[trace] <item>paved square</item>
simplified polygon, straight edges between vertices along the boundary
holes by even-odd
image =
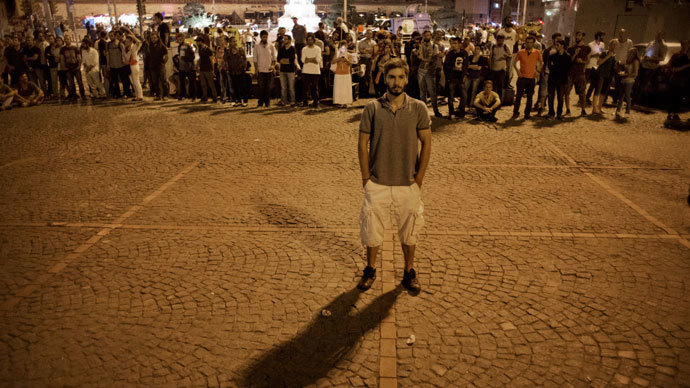
[[[393,224],[388,228],[374,288],[362,294],[353,287],[365,263],[357,222],[362,196],[356,152],[357,128],[363,101],[348,109],[238,109],[173,102],[168,103],[52,105],[1,113],[0,137],[0,386],[136,386],[319,387],[578,386],[690,386],[690,209],[686,202],[690,173],[690,134],[662,129],[663,113],[634,114],[628,124],[592,118],[569,118],[560,125],[534,120],[523,124],[506,122],[507,109],[497,125],[434,120],[431,164],[423,189],[426,223],[418,248],[417,268],[424,291],[415,298],[399,288],[403,261]]]

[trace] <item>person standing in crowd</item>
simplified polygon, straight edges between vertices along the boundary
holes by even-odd
[[[383,221],[388,218],[391,205],[394,205],[398,227],[398,232],[405,260],[402,286],[415,296],[421,289],[414,266],[415,249],[418,235],[424,224],[421,190],[431,155],[431,121],[425,104],[408,96],[404,92],[408,79],[409,69],[402,59],[397,58],[390,61],[386,66],[384,75],[388,89],[385,96],[370,102],[364,108],[360,123],[358,146],[358,156],[364,194],[364,198],[360,215],[360,227],[362,244],[366,246],[367,264],[357,285],[358,290],[366,291],[371,287],[376,277],[376,257],[383,241],[384,229]],[[421,140],[421,151],[417,148]]]
[[[19,82],[19,78],[21,74],[29,72],[29,68],[25,60],[24,55],[19,38],[16,36],[10,39],[10,44],[5,49],[4,56],[5,56],[11,80],[11,84],[15,85]]]
[[[555,43],[556,52],[549,55],[547,65],[549,68],[548,92],[549,96],[549,109],[548,118],[553,118],[555,113],[558,120],[562,120],[563,106],[566,89],[568,85],[568,76],[571,64],[571,58],[565,50],[565,42],[562,40],[557,40]],[[554,111],[554,98],[558,98],[558,103],[557,112]],[[530,113],[526,112],[526,116]]]
[[[301,53],[306,44],[306,36],[307,32],[305,26],[298,24],[298,17],[293,17],[292,20],[294,24],[292,31],[292,37],[294,41],[294,45],[296,53],[300,67],[304,64],[301,61]]]
[[[231,93],[232,89],[229,78],[227,68],[227,64],[224,60],[229,38],[222,33],[222,30],[220,30],[218,39],[216,39],[214,55],[214,69],[219,88],[218,93],[220,101],[224,103],[231,100]],[[233,40],[237,45],[237,39]]]
[[[608,46],[608,50],[604,56],[599,58],[597,62],[597,78],[598,80],[593,103],[593,113],[599,114],[603,114],[602,107],[606,96],[610,88],[611,82],[615,73],[615,69],[617,61],[615,57],[615,51],[617,47],[617,43],[615,40],[611,40]]]
[[[347,50],[347,44],[345,40],[342,40],[336,52],[336,55],[333,62],[336,66],[333,87],[333,105],[338,105],[342,107],[346,107],[353,102],[352,88],[351,71],[352,58],[350,54]]]
[[[248,104],[248,88],[245,75],[245,71],[247,64],[247,59],[244,50],[238,46],[234,36],[230,36],[229,48],[225,51],[224,60],[227,66],[233,92],[234,107],[244,106],[245,108]]]
[[[621,118],[621,111],[623,103],[624,99],[626,103],[625,119],[629,117],[632,101],[632,90],[641,65],[638,56],[637,49],[631,46],[628,51],[623,69],[617,74],[621,80],[621,86],[617,100],[616,118]],[[616,41],[616,45],[621,44]]]
[[[463,88],[467,97],[468,105],[471,106],[475,96],[478,91],[479,84],[483,75],[485,74],[488,67],[488,61],[486,57],[482,55],[482,46],[476,45],[471,56],[467,58],[467,62],[465,62],[465,80]]]
[[[109,70],[110,88],[111,95],[115,98],[120,98],[121,96],[119,82],[122,82],[124,95],[128,98],[132,97],[130,94],[129,67],[123,60],[123,54],[122,45],[120,39],[122,34],[118,31],[114,31],[111,35],[111,39],[107,46],[108,55],[107,56],[107,62]]]
[[[476,114],[479,120],[484,121],[493,122],[497,122],[496,113],[500,109],[501,103],[500,98],[497,93],[493,92],[493,82],[490,80],[484,80],[484,88],[482,92],[478,93],[474,99],[473,104],[476,110]]]
[[[179,80],[179,87],[177,95],[178,100],[189,97],[193,102],[196,96],[196,83],[195,58],[195,54],[190,44],[186,42],[184,34],[178,33],[176,37],[176,41],[178,44]],[[188,82],[189,91],[187,94],[187,80]]]
[[[270,106],[270,100],[271,86],[273,78],[273,69],[275,66],[277,56],[275,46],[268,43],[268,33],[265,29],[260,32],[260,42],[254,49],[254,54],[253,59],[255,71],[258,81],[259,94],[257,107],[261,107],[264,104],[266,108]]]
[[[546,105],[546,101],[548,96],[548,83],[549,71],[548,66],[542,66],[539,82],[538,101],[534,108],[537,109],[537,115],[541,116]],[[562,34],[557,32],[552,35],[550,45],[543,50],[542,55],[544,63],[548,63],[548,56],[556,52],[555,45],[556,41],[562,38]]]
[[[512,54],[517,52],[520,48],[516,46],[518,36],[516,31],[512,22],[512,18],[509,16],[504,19],[504,27],[499,30],[498,35],[503,35],[505,44],[508,48],[508,55],[511,55],[511,61],[517,57],[513,58]],[[513,77],[514,66],[509,62],[506,69],[506,75],[504,85],[503,87],[512,88],[512,81]]]
[[[151,75],[151,87],[152,91],[155,96],[154,100],[159,101],[159,100],[166,101],[168,92],[167,87],[165,65],[168,59],[168,49],[161,41],[158,34],[150,34],[150,40],[151,38],[149,56]]]
[[[60,52],[64,46],[64,41],[62,37],[56,37],[54,47],[52,47],[52,53],[57,63],[57,76],[59,85],[58,96],[60,101],[65,97],[65,93],[68,89],[68,85],[66,71],[63,64],[61,60]]]
[[[245,48],[246,55],[251,55],[252,51],[253,36],[250,31],[249,29],[246,29],[243,34],[242,36]]]
[[[80,95],[82,99],[86,98],[81,72],[81,56],[80,49],[73,45],[72,46],[70,34],[66,34],[64,37],[65,44],[60,51],[60,61],[65,72],[67,80],[69,91],[68,99],[76,100],[77,98],[75,80],[79,87]]]
[[[543,63],[541,52],[532,48],[535,41],[533,36],[527,36],[525,43],[525,49],[519,50],[514,61],[513,66],[515,70],[519,75],[517,82],[517,87],[512,118],[516,119],[519,115],[520,104],[523,94],[526,94],[526,104],[524,114],[524,119],[529,119],[532,106],[532,102],[535,84],[535,79],[539,77],[539,72]],[[518,69],[518,63],[520,66]]]
[[[505,82],[507,67],[511,62],[511,52],[506,43],[505,42],[505,36],[499,33],[496,37],[496,43],[490,47],[489,61],[490,65],[489,79],[493,80],[494,91],[500,96],[502,96],[502,92]]]
[[[45,53],[46,48],[50,45],[49,41],[46,38],[45,34],[41,32],[38,33],[37,45],[39,49],[40,57],[40,69],[38,73],[39,77],[39,87],[43,90],[46,97],[50,97],[52,95],[53,91],[49,67],[47,61]]]
[[[587,103],[591,103],[590,99],[598,84],[598,79],[597,64],[599,59],[606,49],[606,46],[603,40],[605,35],[604,31],[598,31],[595,35],[593,40],[588,45],[590,48],[590,58],[586,66],[585,70],[589,86],[586,97],[587,99]],[[596,109],[593,103],[593,114]]]
[[[82,45],[81,52],[84,70],[86,77],[87,83],[89,86],[91,97],[102,98],[108,97],[106,93],[100,78],[100,64],[98,52],[95,48],[93,48],[89,40],[83,40]]]
[[[140,81],[140,69],[138,57],[139,50],[141,46],[141,42],[134,34],[131,30],[127,30],[123,46],[123,59],[126,65],[128,65],[130,69],[130,82],[133,87],[135,96],[134,96],[133,101],[143,101],[143,93]]]
[[[202,90],[202,94],[200,102],[204,103],[208,102],[209,90],[211,95],[213,103],[217,103],[217,95],[213,75],[213,67],[212,58],[214,54],[210,47],[207,45],[206,40],[202,37],[197,37],[196,41],[198,49],[199,60],[198,63],[199,77]]]
[[[58,68],[59,56],[55,56],[54,52],[56,47],[56,38],[49,34],[48,40],[49,44],[45,49],[45,53],[46,63],[49,71],[50,87],[50,97],[60,97],[60,89],[58,81]]]
[[[664,40],[665,35],[663,31],[659,31],[656,36],[655,40],[649,43],[645,49],[645,53],[641,61],[641,67],[639,77],[639,83],[637,89],[638,93],[643,93],[649,89],[661,61],[665,59],[668,47]]]
[[[318,29],[315,33],[315,38],[325,43],[327,40],[327,36],[326,27],[324,23],[319,21],[318,25]]]
[[[586,82],[585,67],[589,60],[591,51],[590,47],[584,44],[583,40],[586,34],[582,31],[576,31],[575,44],[566,50],[571,60],[570,71],[567,88],[564,93],[565,95],[566,115],[570,115],[570,91],[574,85],[575,91],[579,98],[579,104],[581,107],[581,115],[586,117]]]
[[[157,28],[159,39],[165,47],[170,47],[170,26],[164,21],[163,16],[160,12],[156,12],[153,17],[153,21]]]
[[[690,88],[690,41],[686,39],[681,41],[681,48],[680,52],[674,54],[669,61],[671,69],[669,105],[668,110],[668,120],[679,121],[680,119],[679,115],[683,96],[688,97]]]
[[[106,31],[101,31],[99,34],[99,38],[94,48],[96,48],[98,52],[99,58],[99,70],[101,79],[104,85],[104,88],[106,92],[106,96],[110,95],[110,83],[108,67],[108,57],[109,53],[108,48],[109,43],[108,39],[108,35]]]
[[[438,46],[432,42],[432,35],[429,30],[425,30],[423,34],[423,40],[420,47],[418,56],[420,61],[420,66],[418,70],[418,80],[419,84],[421,101],[426,103],[427,97],[427,93],[430,97],[434,113],[436,117],[443,117],[438,108],[438,104],[436,90],[436,73],[437,67],[436,62],[439,52]]]
[[[448,96],[449,119],[462,118],[465,116],[465,110],[467,102],[467,97],[465,89],[463,86],[463,79],[465,75],[465,68],[468,61],[468,53],[462,48],[460,38],[454,36],[451,40],[452,49],[446,54],[443,68],[445,73]],[[454,100],[456,96],[460,96],[457,112],[454,107]]]
[[[381,43],[383,52],[378,54],[375,59],[374,68],[373,79],[374,84],[375,94],[377,98],[383,96],[386,90],[385,77],[383,76],[385,69],[385,65],[394,57],[393,55],[392,44],[385,41]]]
[[[359,42],[358,46],[359,60],[360,64],[365,64],[365,75],[361,78],[360,85],[360,95],[365,96],[369,96],[369,88],[372,83],[372,59],[376,45],[376,43],[373,39],[373,32],[367,29],[365,32],[365,38]]]
[[[296,49],[292,44],[292,38],[288,35],[283,35],[283,43],[278,50],[277,59],[280,69],[281,101],[276,105],[281,106],[286,106],[289,104],[294,107],[296,103],[295,96],[295,73],[297,69],[297,56]]]
[[[313,102],[312,106],[317,109],[319,105],[319,79],[323,65],[323,61],[321,49],[315,45],[315,37],[313,33],[308,33],[306,37],[307,46],[302,49],[301,60],[303,64],[302,75],[304,79],[304,90],[305,96],[303,104],[305,108],[308,104],[308,95],[311,94]]]
[[[628,56],[629,50],[634,47],[633,41],[628,38],[626,29],[620,29],[618,35],[615,39],[617,42],[617,48],[615,54],[618,62],[616,67],[621,68],[625,67]],[[617,73],[615,77],[615,93],[613,96],[614,104],[618,98],[622,91],[622,77]]]
[[[29,70],[28,72],[30,81],[38,85],[41,85],[42,79],[39,74],[41,71],[41,51],[32,36],[27,36],[25,40],[25,44],[23,48],[23,54]]]

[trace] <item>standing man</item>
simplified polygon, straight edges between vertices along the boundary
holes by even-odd
[[[462,118],[465,116],[465,110],[467,103],[467,94],[463,84],[463,80],[468,57],[466,50],[462,48],[460,38],[454,36],[451,40],[451,45],[452,49],[446,54],[443,67],[446,78],[448,97],[449,119]],[[460,99],[458,108],[459,112],[456,112],[454,108],[454,98],[459,95]]]
[[[549,109],[548,118],[554,118],[554,98],[557,98],[558,103],[557,112],[557,120],[563,120],[562,116],[564,96],[568,82],[568,76],[571,64],[571,58],[565,50],[565,42],[560,39],[555,42],[556,52],[549,55],[547,65],[549,69],[548,91],[549,97]],[[526,116],[529,114],[526,111]]]
[[[529,119],[532,106],[532,101],[535,85],[535,79],[538,79],[539,73],[543,64],[542,56],[540,51],[534,49],[535,38],[529,35],[525,41],[525,49],[519,50],[513,65],[514,70],[519,74],[512,118],[518,118],[521,99],[524,93],[526,96],[526,104],[524,114],[524,119]],[[520,66],[518,69],[518,63]]]
[[[322,51],[320,47],[315,45],[315,37],[313,33],[308,33],[306,39],[307,45],[302,51],[301,59],[304,64],[302,71],[302,74],[304,78],[304,85],[305,98],[303,104],[306,108],[308,100],[308,95],[311,94],[313,101],[313,107],[318,109],[319,97],[319,81],[321,70],[323,66]]]
[[[502,98],[502,92],[505,81],[507,66],[511,61],[511,51],[505,43],[505,36],[499,33],[496,38],[496,43],[491,46],[489,58],[490,66],[489,65],[490,73],[489,77],[493,82],[493,86],[496,93]]]
[[[617,48],[615,51],[616,58],[618,67],[621,68],[625,67],[628,55],[630,48],[634,47],[632,40],[628,38],[627,30],[621,28],[619,31],[618,37],[614,39],[618,44]],[[622,88],[622,81],[623,77],[618,74],[618,71],[615,77],[615,88],[616,92],[613,97],[614,102],[616,102],[618,97],[621,92]]]
[[[566,50],[571,59],[570,72],[568,80],[568,85],[565,91],[565,95],[566,115],[570,115],[570,90],[574,85],[576,93],[579,97],[579,103],[581,107],[581,116],[587,116],[585,108],[586,104],[586,85],[585,66],[589,61],[591,50],[589,46],[585,45],[583,41],[585,34],[583,31],[576,31],[575,44]]]
[[[431,124],[426,105],[404,93],[408,80],[408,67],[402,59],[394,58],[385,65],[384,71],[387,93],[382,97],[367,104],[362,114],[359,132],[358,153],[364,196],[360,217],[361,243],[367,247],[367,265],[357,286],[362,291],[369,289],[376,277],[376,257],[384,238],[384,219],[388,217],[391,205],[394,205],[405,263],[402,285],[414,295],[421,290],[414,267],[414,258],[417,236],[424,224],[421,188],[431,155]],[[417,147],[421,140],[421,152]]]
[[[193,102],[196,96],[196,74],[194,60],[195,62],[195,54],[190,44],[184,41],[185,37],[183,33],[178,33],[176,37],[176,41],[178,45],[179,75],[179,89],[177,93],[178,100],[189,97]],[[187,80],[189,87],[189,93],[187,93]]]
[[[668,48],[664,40],[665,34],[663,31],[657,33],[655,40],[649,43],[645,49],[645,53],[641,61],[641,67],[639,75],[639,84],[636,91],[643,94],[647,90],[655,75],[661,61],[665,59]],[[619,60],[624,60],[620,58],[616,58]]]
[[[516,44],[518,36],[517,32],[514,27],[512,22],[512,18],[509,16],[504,19],[504,27],[500,29],[498,35],[503,35],[505,38],[505,43],[508,48],[510,56],[511,55],[519,50]],[[506,70],[507,70],[504,87],[512,88],[512,82],[513,76],[512,72],[514,68],[513,66],[509,66]]]
[[[104,98],[107,96],[100,78],[100,65],[98,51],[91,46],[91,42],[85,39],[82,43],[82,51],[81,51],[84,70],[86,75],[86,79],[89,86],[92,97],[100,98]]]
[[[151,42],[149,56],[151,76],[151,90],[155,90],[155,96],[154,100],[166,100],[168,91],[165,79],[166,77],[166,72],[165,65],[168,59],[168,49],[161,41],[158,34],[151,34],[150,37]]]
[[[155,13],[153,18],[154,22],[157,26],[158,34],[161,41],[165,47],[170,47],[170,26],[163,21],[163,15],[159,12]]]
[[[369,87],[372,81],[371,78],[372,57],[376,43],[373,39],[373,32],[367,29],[365,32],[365,38],[358,43],[359,60],[360,64],[365,64],[365,75],[361,78],[360,85],[360,95],[369,97],[368,96]]]
[[[82,79],[81,68],[81,53],[79,48],[71,44],[71,37],[68,33],[64,37],[65,46],[60,49],[60,62],[65,72],[67,79],[69,94],[68,98],[77,100],[75,81],[77,82],[81,98],[85,100],[85,91]]]
[[[306,36],[307,32],[305,26],[298,24],[298,20],[297,16],[292,18],[294,25],[292,31],[292,39],[293,37],[296,52],[300,67],[303,65],[301,58],[301,53],[306,44]]]
[[[585,68],[586,77],[589,83],[589,87],[586,94],[587,103],[591,103],[590,97],[596,89],[598,82],[598,73],[597,69],[598,67],[597,63],[599,58],[605,51],[606,46],[603,40],[605,35],[604,31],[598,31],[595,35],[594,40],[589,43],[590,51],[590,58]]]
[[[273,70],[275,66],[277,54],[275,46],[268,43],[268,33],[265,29],[260,32],[260,42],[254,49],[253,60],[258,83],[258,94],[259,92],[257,108],[264,105],[268,108],[270,105],[270,100],[271,86],[273,78]]]
[[[420,95],[422,102],[426,104],[426,99],[427,93],[430,97],[434,113],[436,117],[443,117],[439,111],[436,90],[436,79],[437,59],[439,52],[439,48],[432,40],[432,35],[429,30],[425,30],[423,34],[423,39],[419,51],[420,66],[418,72],[418,79],[420,91]]]

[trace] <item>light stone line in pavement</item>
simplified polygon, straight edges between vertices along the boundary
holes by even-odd
[[[389,311],[388,315],[381,320],[380,327],[379,368],[379,388],[393,388],[397,387],[397,353],[396,344],[397,338],[395,305]],[[384,235],[384,239],[381,256],[381,275],[382,293],[384,294],[396,288],[395,274],[393,261],[394,239],[392,230],[385,230]]]
[[[302,227],[278,227],[274,226],[268,227],[254,226],[218,225],[173,225],[139,224],[92,223],[51,222],[47,223],[0,223],[0,228],[28,227],[43,228],[60,227],[69,228],[114,229],[147,230],[199,231],[214,230],[234,232],[260,233],[283,232],[343,233],[348,234],[358,234],[361,230],[354,228]],[[476,236],[507,237],[534,237],[538,238],[549,237],[590,238],[647,239],[658,239],[662,240],[677,239],[689,239],[690,235],[672,234],[667,233],[655,234],[623,233],[579,232],[565,232],[550,230],[540,230],[536,231],[524,230],[515,231],[507,230],[427,230],[419,233],[423,236],[429,235]]]
[[[37,158],[33,157],[26,157],[28,158],[23,158],[19,159],[0,165],[0,169],[1,169],[12,166],[16,164],[18,164],[35,160]]]
[[[114,224],[103,225],[101,230],[96,234],[76,248],[73,252],[69,254],[61,261],[57,263],[46,272],[34,279],[33,283],[25,286],[18,291],[16,295],[8,297],[4,303],[0,306],[0,310],[12,310],[21,299],[27,297],[36,290],[40,288],[41,284],[48,280],[51,276],[61,271],[109,233],[120,226],[122,222],[133,215],[145,205],[154,199],[198,165],[200,161],[194,161],[175,176],[165,183],[151,194],[144,198],[140,204],[132,206],[128,210],[115,220]]]
[[[645,210],[636,204],[610,185],[603,179],[594,175],[590,172],[581,170],[586,176],[596,183],[610,194],[617,198],[634,210],[648,221],[667,232],[668,235],[672,236],[683,245],[690,248],[690,241],[682,236],[676,231],[673,228],[669,227],[655,217],[651,215]],[[552,149],[568,161],[569,164],[573,166],[577,166],[577,162],[571,157],[550,141],[546,139],[543,139],[549,144]]]

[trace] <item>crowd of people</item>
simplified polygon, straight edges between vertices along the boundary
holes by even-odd
[[[56,36],[43,30],[26,36],[14,35],[0,41],[0,99],[3,109],[40,104],[45,99],[64,101],[91,98],[124,98],[142,102],[145,90],[157,101],[172,97],[205,103],[230,103],[237,107],[246,107],[250,98],[257,98],[257,106],[270,106],[274,95],[280,94],[277,106],[319,106],[322,100],[330,99],[335,106],[347,106],[360,97],[381,97],[386,90],[383,72],[387,63],[399,57],[409,65],[410,73],[406,94],[430,104],[435,116],[458,120],[470,113],[479,120],[496,121],[496,114],[502,106],[513,105],[512,119],[518,119],[524,96],[523,116],[527,120],[533,115],[560,120],[579,107],[580,115],[601,114],[607,97],[612,97],[618,118],[628,117],[638,91],[646,90],[668,49],[661,32],[641,56],[623,29],[609,42],[600,31],[586,44],[586,32],[577,31],[572,42],[569,37],[556,32],[547,40],[535,30],[516,29],[510,19],[504,20],[503,27],[495,31],[488,28],[458,29],[414,32],[409,39],[382,29],[357,31],[339,18],[331,30],[321,23],[318,31],[309,34],[296,17],[291,31],[281,27],[271,41],[267,31],[234,33],[221,29],[175,31],[156,13],[151,28],[140,36],[128,27],[115,27],[111,31],[91,30],[77,43],[70,35]],[[671,87],[668,110],[670,119],[678,119],[682,97],[687,96],[690,67],[690,46],[685,40],[670,61]],[[447,105],[448,115],[441,114],[442,105]],[[571,104],[572,90],[579,100]]]

